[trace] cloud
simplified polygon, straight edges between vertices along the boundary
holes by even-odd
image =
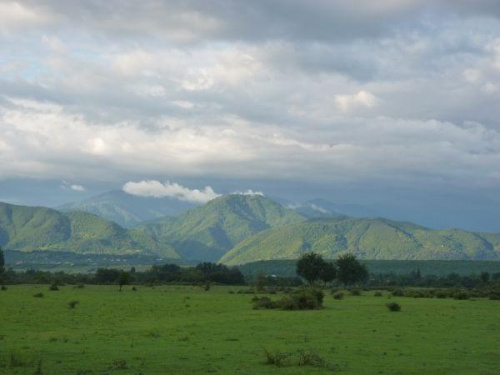
[[[132,182],[127,182],[122,188],[126,193],[139,196],[159,198],[167,197],[176,198],[185,201],[195,203],[205,203],[220,196],[220,194],[215,193],[211,187],[207,186],[203,190],[195,189],[190,189],[179,184],[167,182],[163,184],[155,180],[146,180],[148,181]]]
[[[77,184],[72,184],[66,181],[62,181],[62,186],[64,189],[68,189],[79,192],[83,192],[87,190],[86,189],[84,186]]]
[[[91,181],[131,181],[198,178],[263,180],[284,183],[302,180],[333,184],[391,183],[397,180],[411,187],[436,183],[457,186],[500,185],[497,164],[500,160],[500,88],[500,23],[496,1],[429,2],[421,0],[365,1],[363,8],[347,0],[309,2],[304,0],[251,1],[221,0],[209,6],[201,0],[183,2],[147,0],[140,2],[64,2],[53,0],[4,1],[0,19],[6,32],[0,31],[0,49],[11,52],[0,61],[0,178],[68,179],[89,186]],[[117,10],[110,19],[108,7]],[[241,189],[245,182],[226,191]]]
[[[375,96],[369,92],[363,90],[353,95],[339,95],[335,96],[335,101],[342,111],[346,112],[354,108],[358,107],[362,107],[371,108],[375,106],[377,101]]]
[[[235,194],[239,195],[256,196],[264,196],[264,193],[260,191],[255,191],[251,189],[247,189],[249,190],[241,191],[237,191],[232,194]]]

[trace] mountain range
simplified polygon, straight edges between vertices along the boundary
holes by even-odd
[[[166,217],[174,216],[197,205],[171,197],[158,198],[138,196],[127,193],[122,190],[112,190],[78,202],[68,203],[55,208],[62,211],[82,211],[89,212],[116,223],[125,228],[132,228],[146,221]]]
[[[203,205],[186,210],[175,202],[170,209],[166,200],[158,200],[157,210],[153,210],[155,198],[147,198],[149,206],[140,211],[141,200],[114,192],[88,201],[86,208],[107,213],[108,217],[118,213],[121,218],[128,217],[124,212],[135,211],[133,222],[140,222],[140,218],[147,217],[146,221],[131,230],[91,213],[69,209],[78,205],[66,206],[63,212],[47,208],[19,206],[0,203],[0,246],[6,249],[26,251],[37,250],[70,251],[78,253],[140,254],[154,254],[165,258],[221,262],[229,264],[239,264],[259,260],[296,258],[306,251],[315,251],[327,258],[333,258],[344,252],[352,252],[364,259],[447,259],[500,260],[500,234],[478,233],[455,229],[433,230],[415,224],[378,218],[358,218],[346,215],[323,202],[314,201],[305,206],[309,210],[293,210],[261,195],[231,194],[214,199]],[[113,205],[113,200],[118,200],[121,211]],[[130,203],[123,204],[121,198]],[[168,218],[164,213],[172,213]]]
[[[93,214],[79,211],[63,213],[50,208],[38,207],[29,207],[0,203],[0,246],[10,250],[30,251],[39,250],[68,251],[81,253],[116,254],[131,254],[136,253],[157,254],[167,258],[179,258],[179,256],[169,244],[158,242],[152,237],[141,231],[126,229],[113,222],[101,218]]]

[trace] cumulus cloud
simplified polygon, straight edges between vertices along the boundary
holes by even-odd
[[[159,198],[169,197],[193,203],[205,203],[220,196],[220,194],[215,193],[211,187],[207,186],[203,190],[195,189],[190,189],[177,183],[172,183],[168,182],[164,183],[154,180],[146,180],[148,181],[132,182],[127,182],[122,188],[126,193],[139,196]]]
[[[445,183],[471,186],[482,183],[500,187],[497,166],[500,162],[500,88],[500,25],[498,5],[495,1],[436,1],[431,3],[423,0],[365,1],[363,7],[346,0],[309,2],[304,0],[252,1],[223,0],[209,6],[202,0],[183,2],[147,0],[140,2],[64,2],[56,0],[19,0],[0,3],[0,49],[12,52],[0,61],[0,178],[29,178],[83,181],[139,181],[154,178],[202,177],[288,181],[300,179],[330,183],[402,180],[412,187],[416,184]],[[110,18],[108,7],[117,11]]]
[[[86,191],[86,188],[84,186],[77,184],[72,184],[66,181],[62,181],[62,187],[65,189],[69,189],[78,192],[82,192]]]
[[[249,190],[241,191],[237,191],[232,194],[236,194],[241,195],[254,196],[264,196],[264,193],[261,191],[255,191],[251,189],[247,189]]]

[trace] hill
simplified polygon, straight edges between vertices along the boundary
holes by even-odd
[[[307,250],[322,254],[325,258],[334,258],[344,252],[353,252],[362,259],[399,260],[500,260],[500,234],[483,234],[454,229],[440,230],[432,230],[410,223],[400,222],[377,218],[371,219],[338,218],[336,219],[315,219],[289,226],[271,229],[248,238],[222,257],[220,261],[227,264],[241,264],[261,260],[284,259],[294,259]]]
[[[85,212],[72,212],[64,213],[48,208],[22,206],[0,203],[0,245],[6,249],[24,251],[44,250],[61,251],[69,251],[79,253],[119,254],[131,254],[135,253],[156,254],[171,258],[179,257],[169,245],[161,244],[145,233],[138,231],[128,230],[112,222],[103,219],[93,214]]]
[[[121,190],[112,190],[87,199],[79,202],[69,203],[56,208],[63,211],[73,211],[75,210],[89,212],[116,223],[126,228],[133,228],[142,222],[164,217],[173,216],[196,206],[194,204],[174,198],[165,197],[165,198],[142,197],[129,194]]]
[[[333,203],[323,199],[314,199],[306,202],[302,203],[295,208],[296,211],[309,218],[326,218],[346,216],[359,217],[357,218],[366,217],[374,217],[379,215],[372,208],[354,204],[341,204]]]
[[[215,261],[240,242],[254,234],[275,227],[302,222],[305,218],[292,210],[287,209],[272,200],[260,195],[246,195],[232,194],[217,198],[202,206],[192,209],[173,218],[159,220],[141,226],[136,229],[153,236],[160,242],[171,244],[179,255],[186,259],[208,260]]]

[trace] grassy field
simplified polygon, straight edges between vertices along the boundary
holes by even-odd
[[[500,374],[500,302],[483,299],[471,300],[390,298],[402,305],[402,312],[390,312],[385,306],[389,297],[374,297],[372,292],[364,292],[363,297],[347,296],[342,300],[334,300],[329,294],[325,298],[325,309],[317,311],[298,311],[252,310],[251,294],[229,294],[240,287],[213,287],[208,293],[197,287],[182,286],[140,287],[135,292],[126,286],[121,294],[116,286],[87,286],[82,289],[65,286],[59,291],[49,291],[47,285],[13,286],[0,293],[0,374],[45,374],[321,374],[325,373],[356,374],[478,374],[487,375]],[[301,353],[303,359],[312,353],[326,360],[322,367],[298,366]],[[281,353],[289,361],[282,367],[266,363],[265,349],[272,354]],[[74,300],[80,302],[72,310],[67,303]],[[33,297],[37,293],[44,293],[44,298]]]

